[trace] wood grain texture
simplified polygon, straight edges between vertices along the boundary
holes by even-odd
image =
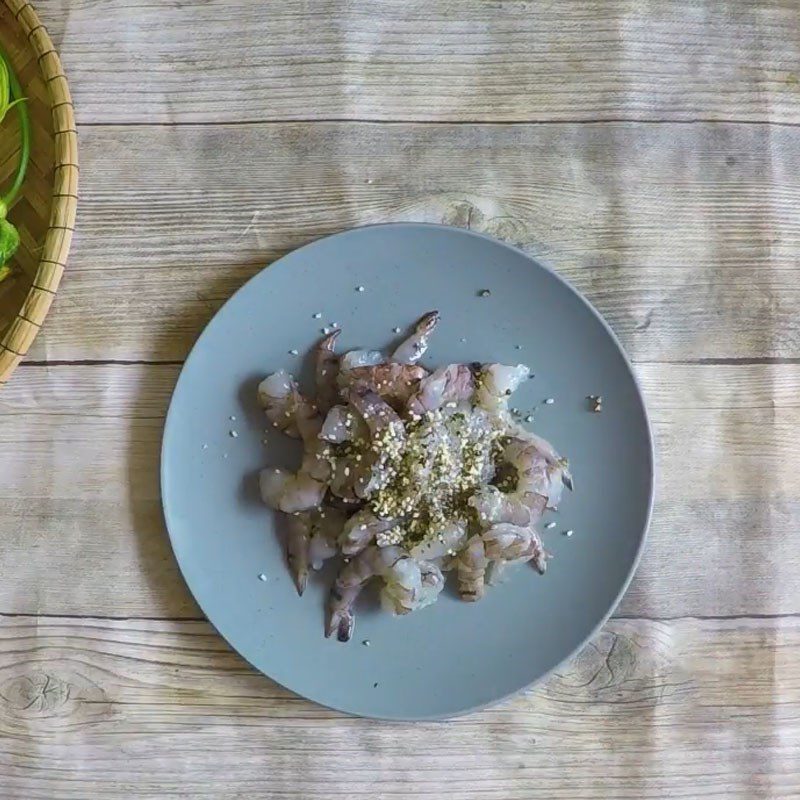
[[[300,124],[276,125],[90,128],[83,131],[82,158],[86,175],[69,274],[50,321],[31,354],[34,359],[182,359],[206,322],[235,289],[272,259],[314,238],[360,224],[402,220],[444,222],[480,230],[516,244],[549,263],[587,295],[606,316],[635,360],[654,361],[706,358],[797,357],[800,353],[800,287],[797,252],[800,245],[800,139],[794,129],[762,125],[407,125]]]
[[[256,797],[320,800],[334,798],[457,800],[529,800],[532,796],[568,800],[715,798],[721,800],[790,797],[800,794],[800,620],[613,621],[579,656],[540,687],[492,709],[442,723],[399,724],[346,718],[299,699],[252,671],[205,622],[0,617],[0,770],[6,800],[185,798]]]
[[[37,0],[37,8],[63,57],[77,103],[83,168],[78,227],[65,282],[31,355],[47,366],[25,365],[0,395],[0,792],[1,800],[162,800],[166,798],[549,800],[773,800],[800,796],[800,220],[800,17],[796,0],[546,0],[285,0],[276,4],[244,0]],[[315,238],[355,225],[398,220],[442,222],[480,230],[519,245],[570,279],[606,315],[635,361],[653,419],[659,462],[657,502],[645,557],[617,615],[583,652],[540,687],[497,708],[444,723],[401,725],[345,718],[301,700],[252,671],[201,619],[170,554],[159,503],[158,456],[164,413],[180,364],[197,334],[228,296],[266,263]],[[59,360],[163,360],[162,364],[59,364]]]
[[[0,395],[0,530],[7,532],[0,553],[0,574],[13,575],[15,580],[0,582],[0,612],[91,615],[195,617],[199,614],[175,566],[161,517],[158,471],[163,418],[179,367],[163,365],[65,366],[29,367]],[[658,456],[658,494],[652,528],[642,565],[620,609],[621,614],[657,617],[800,613],[800,539],[794,535],[800,520],[800,365],[719,366],[650,364],[639,367],[655,431]],[[260,441],[262,432],[241,427],[238,447],[249,437]],[[222,421],[220,431],[226,441],[229,423]],[[711,568],[716,579],[705,580]]]
[[[794,0],[729,0],[723,3],[697,3],[692,0],[551,2],[460,0],[327,0],[256,3],[246,0],[209,0],[199,3],[149,3],[138,0],[72,0],[42,0],[37,4],[61,51],[73,85],[81,122],[182,122],[304,119],[507,120],[518,121],[620,119],[799,121],[800,22]]]

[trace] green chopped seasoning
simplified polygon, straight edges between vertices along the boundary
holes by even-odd
[[[23,183],[28,164],[30,151],[30,126],[26,100],[22,95],[21,87],[4,54],[0,51],[0,126],[9,110],[16,107],[19,122],[20,138],[20,153],[16,172],[11,186],[5,194],[0,197],[0,282],[11,273],[10,262],[20,243],[19,233],[15,227],[7,218],[7,214]]]

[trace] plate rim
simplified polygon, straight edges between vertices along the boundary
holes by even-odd
[[[172,552],[185,585],[207,621],[239,657],[257,672],[292,694],[323,707],[352,717],[395,722],[435,721],[455,718],[498,705],[540,685],[576,656],[603,628],[615,612],[638,570],[649,535],[656,494],[656,464],[654,436],[644,394],[628,354],[614,331],[602,315],[584,295],[545,261],[530,255],[520,248],[485,233],[455,226],[429,222],[398,221],[360,225],[318,237],[285,253],[256,272],[229,296],[206,323],[192,345],[183,363],[171,394],[162,432],[159,471],[160,505]],[[522,686],[488,701],[479,703],[453,712],[424,715],[382,714],[362,713],[298,692],[277,680],[252,662],[215,623],[189,583],[170,524],[170,515],[165,497],[166,450],[175,407],[175,398],[188,365],[200,346],[210,326],[228,304],[266,271],[272,269],[291,256],[301,251],[313,248],[328,240],[355,235],[363,231],[383,228],[406,229],[438,229],[487,241],[510,251],[549,273],[573,295],[599,322],[618,350],[634,386],[645,424],[648,483],[648,499],[643,526],[631,565],[619,590],[599,620],[572,650],[546,671]]]

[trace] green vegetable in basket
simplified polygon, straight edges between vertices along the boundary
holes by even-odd
[[[21,141],[19,161],[13,182],[8,191],[0,197],[0,281],[4,280],[11,272],[9,263],[20,243],[19,231],[7,220],[7,212],[17,195],[23,183],[28,164],[30,152],[30,125],[26,102],[19,83],[4,54],[0,51],[0,123],[1,125],[8,111],[16,106],[19,122]]]

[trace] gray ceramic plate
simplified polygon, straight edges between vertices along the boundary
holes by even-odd
[[[188,585],[208,618],[231,645],[257,668],[292,691],[330,707],[358,715],[400,719],[444,718],[492,703],[537,681],[580,647],[611,612],[628,583],[639,557],[651,507],[653,478],[651,435],[640,392],[619,344],[597,313],[567,283],[517,250],[482,235],[446,227],[416,224],[395,224],[357,229],[317,241],[293,252],[253,278],[225,304],[200,337],[181,373],[167,417],[162,456],[162,489],[165,514],[174,550]],[[325,572],[298,598],[287,571],[273,515],[258,501],[256,475],[263,465],[293,463],[296,445],[271,432],[264,447],[265,421],[255,404],[255,386],[264,375],[282,367],[309,378],[308,353],[324,324],[341,323],[340,349],[389,344],[395,326],[405,327],[432,307],[440,310],[442,319],[425,360],[430,364],[471,361],[526,362],[537,374],[514,395],[513,406],[535,410],[534,428],[570,458],[576,486],[543,536],[553,558],[544,577],[525,564],[477,604],[463,603],[447,590],[434,606],[400,619],[387,616],[369,602],[358,608],[355,635],[348,645],[323,638],[324,604],[332,576]],[[588,411],[588,394],[603,395],[603,413]]]

